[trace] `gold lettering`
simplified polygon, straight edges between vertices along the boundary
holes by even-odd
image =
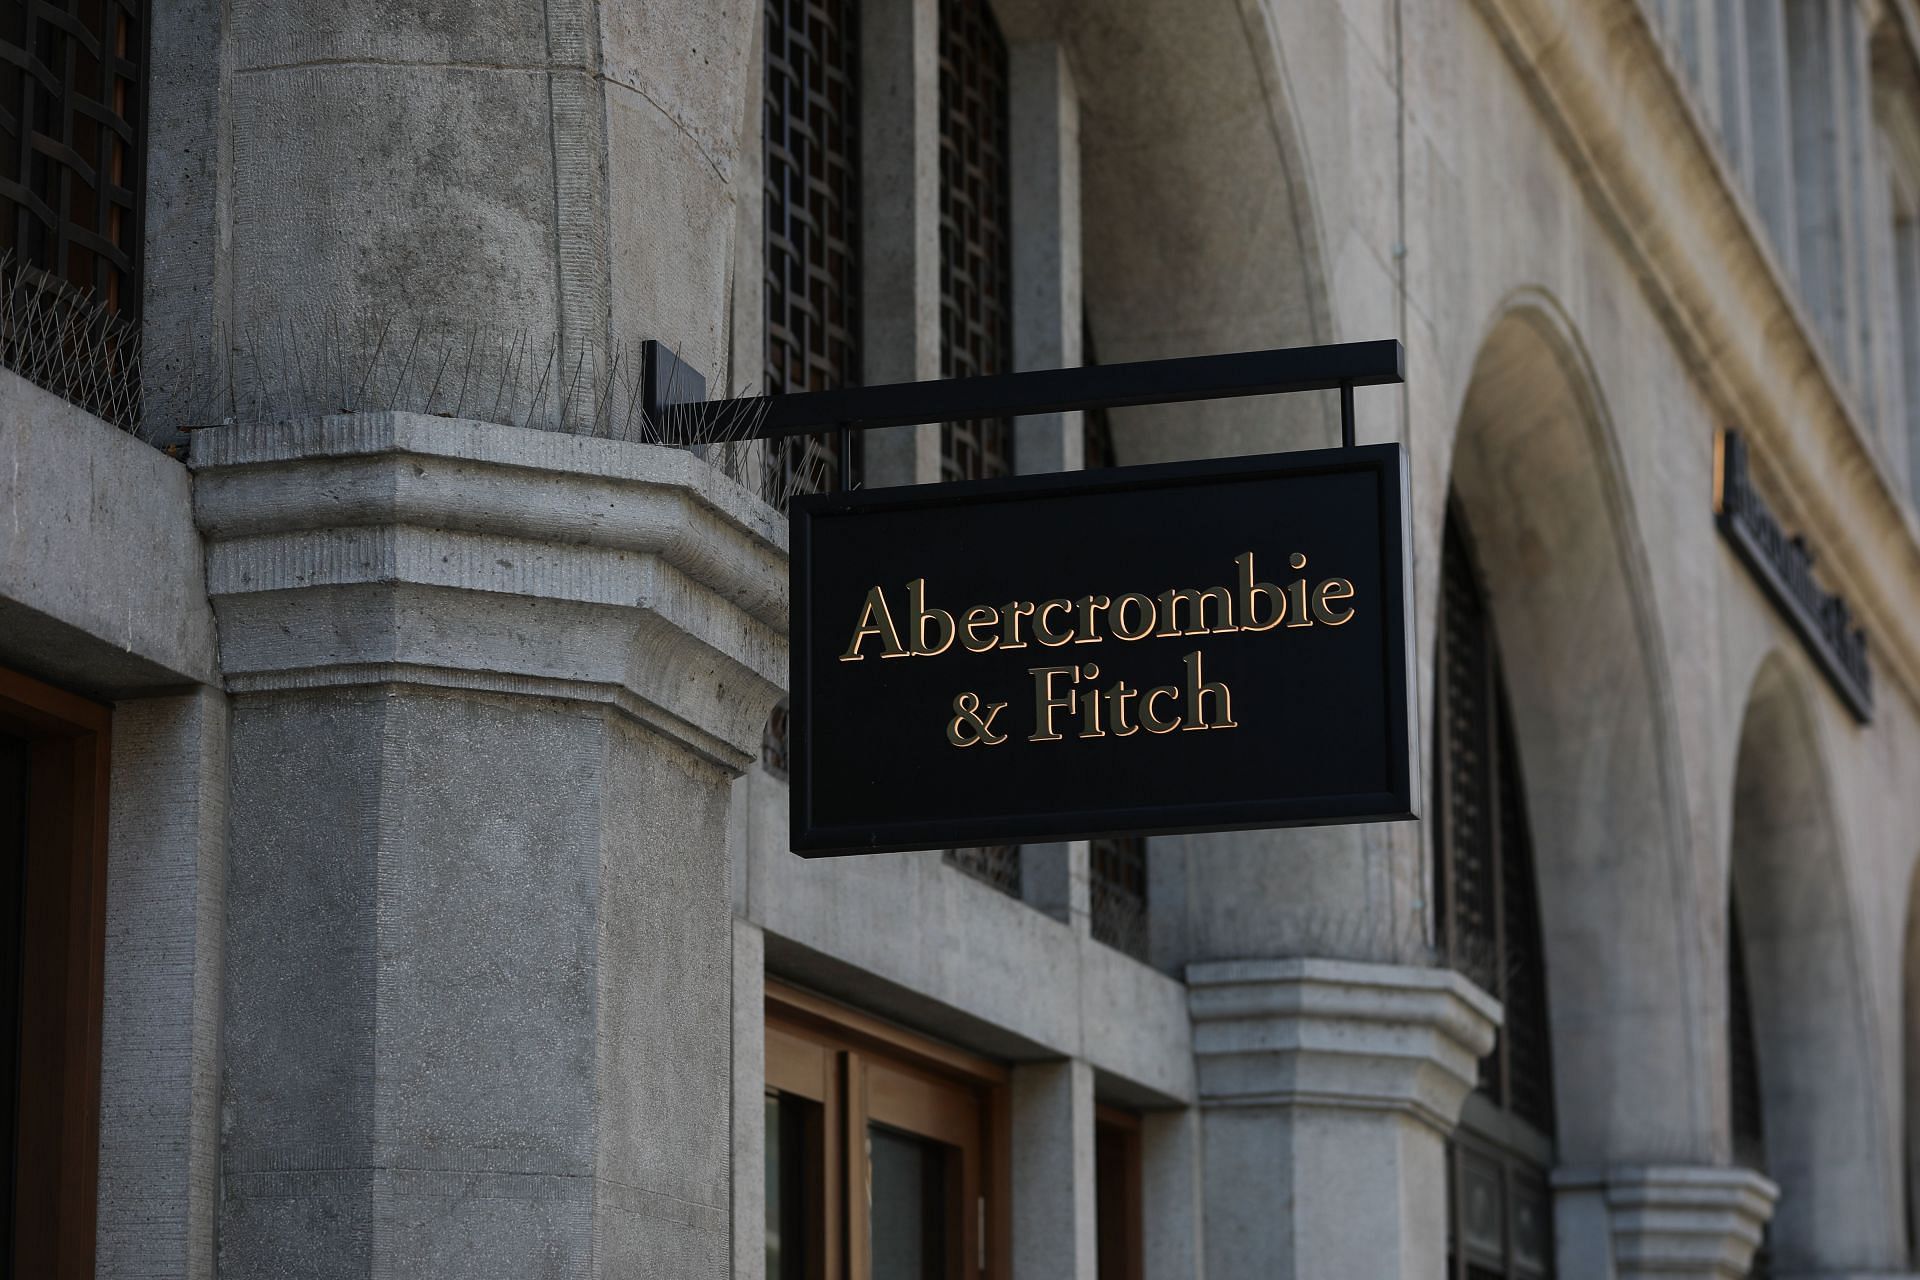
[[[957,634],[952,616],[942,609],[925,607],[925,578],[920,578],[909,582],[907,589],[912,621],[912,651],[915,656],[938,656],[950,648]],[[926,632],[931,621],[940,636],[937,646],[928,641]]]
[[[1289,628],[1313,626],[1313,619],[1308,610],[1306,579],[1300,578],[1289,584],[1287,590],[1292,617],[1285,623]],[[1296,571],[1304,569],[1308,560],[1304,554],[1296,552],[1290,558],[1290,565]]]
[[[994,718],[1009,705],[1004,702],[988,704],[983,715],[980,695],[968,691],[956,696],[951,706],[956,715],[949,721],[946,732],[949,742],[956,747],[964,748],[976,745],[998,745],[1008,740],[1006,734],[996,732],[992,726]]]
[[[868,593],[849,646],[839,659],[844,662],[864,660],[865,655],[861,651],[864,638],[874,636],[882,642],[882,658],[888,658],[912,656],[901,642],[888,608],[882,588],[876,585]]]
[[[1078,736],[1082,738],[1095,738],[1107,736],[1101,726],[1101,697],[1098,690],[1094,690],[1083,700],[1082,707],[1083,718],[1081,731]],[[1099,666],[1088,663],[1077,672],[1077,679],[1084,679],[1090,683],[1099,677]]]
[[[1025,642],[1019,639],[1019,624],[1022,617],[1032,617],[1035,611],[1034,603],[1025,601],[1011,601],[1000,607],[1006,624],[1001,648],[1011,650],[1027,647]]]
[[[1238,727],[1233,718],[1231,693],[1225,682],[1208,682],[1204,680],[1201,652],[1196,650],[1182,658],[1186,669],[1186,702],[1192,720],[1184,726],[1188,730],[1216,728],[1223,729]],[[1217,698],[1221,711],[1221,719],[1215,723],[1208,723],[1205,700],[1209,697]]]
[[[965,611],[962,643],[968,651],[978,653],[986,652],[996,647],[999,642],[998,636],[989,634],[983,638],[978,634],[979,628],[996,629],[999,624],[999,612],[990,606],[974,606]]]
[[[1143,725],[1150,734],[1162,734],[1174,731],[1180,726],[1180,720],[1177,714],[1172,719],[1162,720],[1155,710],[1155,705],[1162,696],[1177,698],[1179,691],[1175,686],[1161,686],[1148,691],[1141,703],[1141,719]]]
[[[1139,731],[1139,726],[1127,723],[1127,701],[1138,696],[1139,690],[1128,687],[1123,681],[1118,681],[1102,695],[1106,700],[1115,736],[1130,736]]]
[[[1333,578],[1320,583],[1313,596],[1313,612],[1318,621],[1330,626],[1340,626],[1351,620],[1356,612],[1351,606],[1339,611],[1329,608],[1328,602],[1348,600],[1355,596],[1355,588],[1352,582],[1343,578]]]
[[[1035,699],[1035,731],[1028,740],[1036,742],[1061,740],[1063,736],[1053,729],[1053,715],[1056,710],[1072,711],[1076,699],[1071,687],[1064,697],[1056,695],[1053,688],[1055,677],[1062,675],[1072,675],[1074,682],[1078,681],[1078,668],[1071,666],[1029,668],[1029,674],[1035,677],[1034,695]]]
[[[1279,588],[1268,582],[1256,581],[1252,552],[1248,551],[1234,559],[1239,570],[1238,581],[1238,592],[1240,607],[1239,629],[1252,632],[1264,632],[1281,624],[1286,615],[1286,596]],[[1258,602],[1262,597],[1266,600],[1273,615],[1264,622],[1257,621]]]
[[[1162,594],[1159,599],[1161,613],[1160,624],[1156,634],[1162,637],[1186,635],[1203,635],[1211,633],[1206,624],[1206,605],[1210,602],[1218,606],[1217,625],[1210,630],[1217,632],[1231,632],[1238,629],[1233,624],[1232,595],[1225,587],[1203,588],[1174,588]],[[1180,608],[1183,604],[1189,607],[1191,625],[1183,629],[1179,622]]]
[[[1137,641],[1152,635],[1155,625],[1155,604],[1151,597],[1137,593],[1128,593],[1120,597],[1113,603],[1111,614],[1114,635],[1122,641]],[[1135,604],[1143,615],[1140,627],[1130,628],[1127,622],[1127,611],[1129,604]]]
[[[1049,627],[1048,616],[1057,611],[1071,615],[1073,603],[1070,599],[1058,598],[1043,602],[1039,607],[1033,628],[1035,637],[1043,647],[1059,647],[1072,641],[1074,633],[1070,622],[1067,630],[1056,632]]]
[[[1091,595],[1081,598],[1078,603],[1080,616],[1079,632],[1074,641],[1078,644],[1088,644],[1100,642],[1101,638],[1096,632],[1093,615],[1097,611],[1106,611],[1110,605],[1109,597],[1102,595]]]

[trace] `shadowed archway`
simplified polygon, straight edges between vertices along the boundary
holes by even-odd
[[[1550,1012],[1560,1164],[1702,1161],[1712,1133],[1697,1013],[1703,1006],[1688,917],[1693,895],[1669,745],[1672,735],[1655,609],[1603,402],[1576,338],[1547,298],[1525,298],[1501,316],[1485,340],[1463,399],[1453,465],[1453,501],[1478,553],[1525,770],[1522,780],[1532,827]]]
[[[1880,1102],[1855,934],[1842,869],[1840,834],[1808,692],[1785,659],[1775,653],[1762,664],[1750,688],[1740,732],[1732,795],[1730,900],[1738,915],[1757,1066],[1763,1172],[1781,1187],[1769,1234],[1773,1264],[1780,1273],[1886,1268],[1902,1261],[1897,1185],[1898,1140]]]

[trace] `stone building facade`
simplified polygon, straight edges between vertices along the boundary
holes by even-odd
[[[66,1277],[1384,1277],[1911,1276],[1920,1265],[1920,13],[1913,0],[22,0],[0,28],[6,299],[0,349],[0,830],[7,831],[14,1273]],[[829,482],[835,442],[774,448],[687,426],[676,400],[1386,337],[1406,344],[1406,385],[1358,392],[1361,441],[1402,441],[1411,456],[1423,822],[802,861],[786,851],[784,498]],[[867,486],[1298,449],[1338,439],[1332,397],[1301,396],[874,431],[852,463]],[[1729,439],[1818,591],[1867,634],[1871,706],[1854,706],[1715,519]]]

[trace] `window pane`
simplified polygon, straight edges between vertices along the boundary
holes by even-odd
[[[873,1280],[935,1280],[947,1276],[947,1209],[949,1201],[946,1152],[942,1146],[872,1125],[869,1130],[870,1182],[870,1237]]]
[[[812,1122],[817,1106],[785,1094],[772,1094],[765,1101],[765,1243],[767,1280],[804,1280],[815,1273],[818,1201],[811,1175],[818,1166],[817,1153],[810,1138],[816,1127]]]

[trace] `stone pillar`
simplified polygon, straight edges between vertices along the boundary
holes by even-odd
[[[1652,1280],[1681,1276],[1731,1280],[1746,1276],[1777,1196],[1776,1186],[1759,1174],[1739,1167],[1670,1165],[1556,1170],[1552,1178],[1555,1191],[1558,1274],[1574,1280]]]
[[[1017,1065],[1012,1073],[1011,1100],[1012,1243],[1014,1274],[1060,1280],[1096,1280],[1095,1156],[1093,1069],[1083,1060]]]
[[[232,764],[221,1136],[224,1182],[218,1225],[221,1275],[331,1277],[718,1276],[729,1266],[732,933],[725,838],[728,784],[751,760],[783,666],[785,611],[778,517],[687,452],[408,414],[366,414],[196,435],[197,507],[231,699]]]
[[[1452,971],[1347,961],[1297,959],[1202,963],[1188,969],[1202,1125],[1206,1271],[1219,1276],[1431,1278],[1446,1250],[1444,1143],[1476,1078],[1476,1061],[1492,1047],[1501,1011],[1494,1000]]]
[[[101,1052],[101,1125],[96,1270],[100,1277],[138,1276],[146,1280],[213,1280],[215,1213],[220,1177],[217,1122],[228,789],[227,699],[204,687],[190,694],[123,701],[114,707],[107,916]]]
[[[941,336],[938,0],[892,0],[863,7],[861,15],[862,135],[862,269],[863,382],[868,385],[936,379],[941,376]],[[868,432],[862,442],[867,487],[934,482],[940,478],[941,429],[938,423]]]
[[[1084,324],[1081,282],[1081,237],[1079,101],[1064,49],[1055,42],[1016,45],[1010,52],[1011,196],[1014,356],[1019,370],[1067,368],[1081,366]],[[1079,470],[1084,464],[1083,414],[1076,411],[1022,417],[1014,422],[1014,464],[1020,474]]]
[[[717,382],[726,365],[729,283],[738,191],[733,184],[748,85],[762,74],[749,57],[760,7],[747,0],[671,5],[589,0],[341,0],[324,6],[269,0],[181,0],[155,7],[150,256],[146,285],[156,326],[150,366],[162,413],[185,424],[363,408],[422,409],[605,435],[625,429],[624,406],[603,392],[642,339],[661,339]]]

